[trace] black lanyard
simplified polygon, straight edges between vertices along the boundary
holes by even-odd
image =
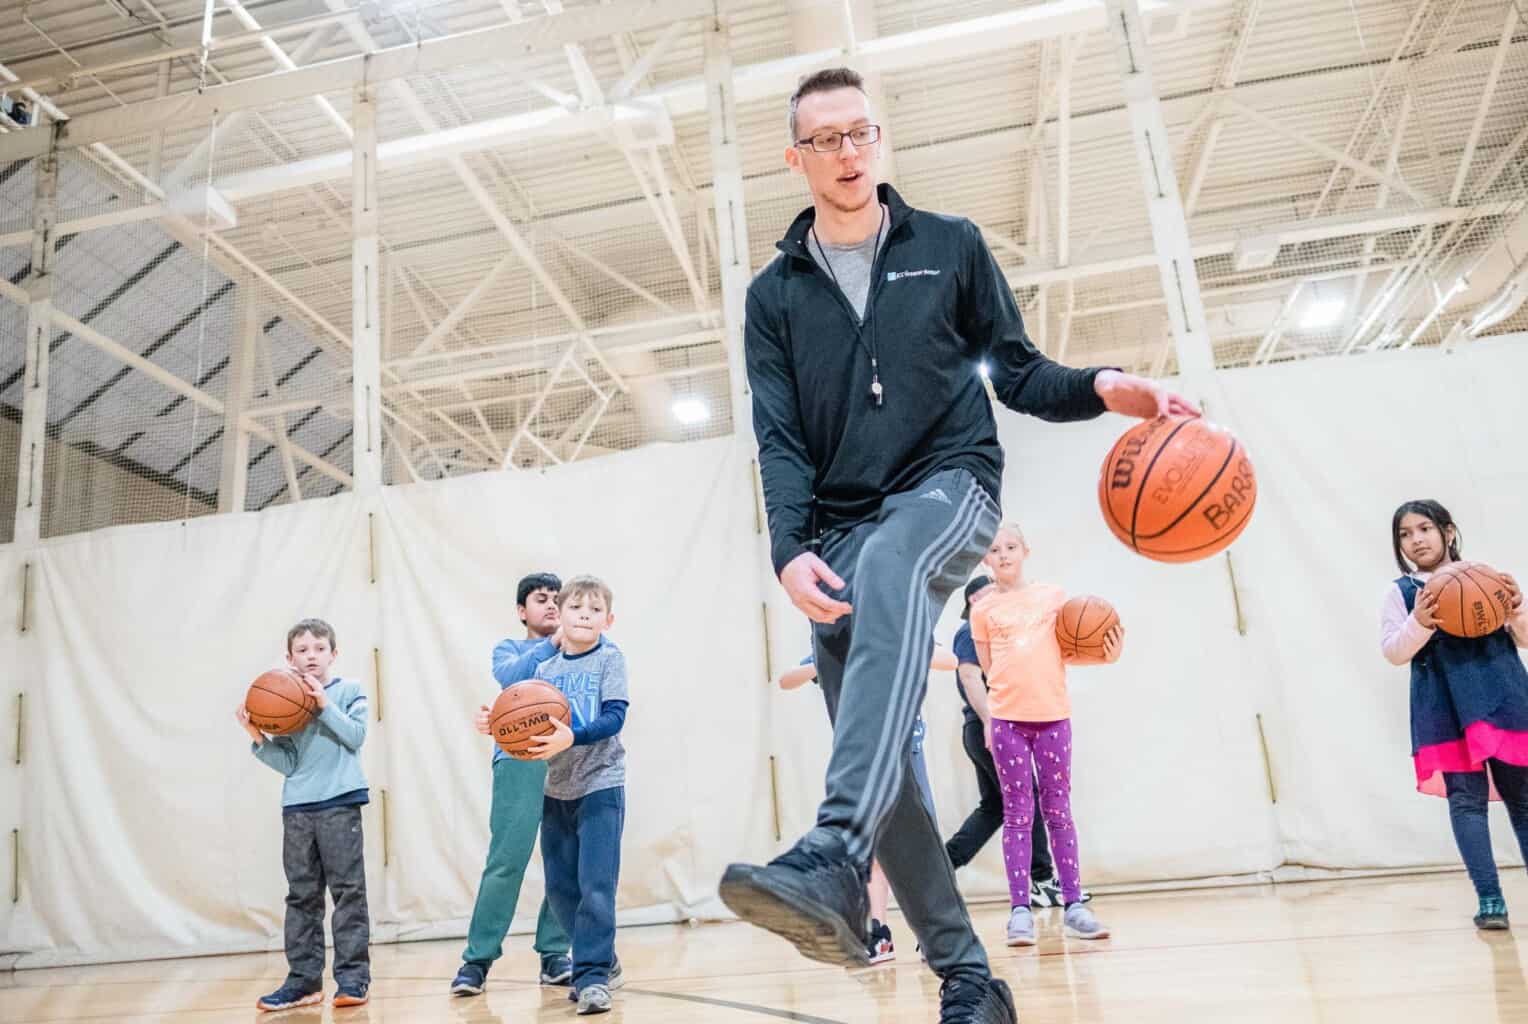
[[[871,277],[867,285],[866,303],[864,320],[871,319],[870,301],[874,288],[874,270],[879,253],[886,219],[886,206],[880,205],[880,220],[875,237],[875,246],[872,252],[872,266]],[[874,327],[872,326],[871,340],[868,346],[872,373],[871,394],[877,407],[882,406],[884,391],[878,377],[878,356],[874,340]],[[836,276],[829,259],[813,225],[810,231],[811,239],[816,242],[824,266],[827,270],[834,284],[847,301],[848,298]]]

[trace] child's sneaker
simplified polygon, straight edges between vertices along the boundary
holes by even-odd
[[[1006,931],[1006,942],[1009,947],[1024,946],[1032,946],[1036,944],[1036,935],[1033,914],[1029,907],[1014,907],[1011,912]]]
[[[558,986],[566,986],[571,984],[573,972],[573,966],[571,958],[567,955],[555,954],[543,955],[541,959],[540,981],[541,985]]]
[[[607,978],[606,988],[613,991],[624,986],[624,977],[621,963],[617,961],[612,968]],[[577,1003],[579,999],[579,993],[570,987],[568,997],[569,1001]]]
[[[1043,908],[1057,908],[1064,907],[1065,903],[1059,883],[1055,878],[1042,881],[1032,881],[1030,903],[1032,907]],[[1080,902],[1085,903],[1091,901],[1092,895],[1088,890],[1082,890]]]
[[[577,1015],[586,1015],[609,1013],[612,1008],[612,997],[609,989],[606,985],[593,984],[582,990],[578,995]]]
[[[369,1001],[368,986],[354,983],[339,986],[333,1000],[333,1007],[338,1008],[352,1007],[365,1005]]]
[[[1510,927],[1507,910],[1504,900],[1499,897],[1479,899],[1479,912],[1474,918],[1474,925],[1481,930],[1508,930]]]
[[[309,990],[294,983],[289,982],[284,984],[277,990],[260,998],[256,1005],[258,1010],[269,1012],[284,1010],[296,1007],[318,1004],[322,1002],[322,989]]]
[[[1091,910],[1079,902],[1067,907],[1063,918],[1065,933],[1071,937],[1088,940],[1094,940],[1108,938],[1110,933],[1107,927],[1097,920]]]
[[[452,982],[450,990],[453,995],[462,996],[474,996],[482,993],[486,983],[486,976],[488,972],[488,965],[484,963],[468,961],[463,963]]]
[[[874,965],[889,962],[895,959],[895,954],[890,930],[888,926],[878,920],[872,919],[871,923],[868,947],[869,964]]]

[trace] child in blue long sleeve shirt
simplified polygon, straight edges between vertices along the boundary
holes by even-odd
[[[254,756],[283,775],[283,864],[289,885],[284,938],[290,974],[280,988],[257,1001],[257,1009],[271,1011],[321,1002],[325,947],[323,929],[325,884],[334,903],[332,926],[335,954],[336,1008],[366,1004],[370,982],[369,927],[360,808],[370,797],[358,754],[368,729],[368,699],[357,682],[329,674],[338,648],[334,628],[320,619],[304,619],[287,632],[287,660],[314,699],[317,713],[305,727],[287,736],[267,736],[251,723],[242,702],[235,714],[252,739]]]

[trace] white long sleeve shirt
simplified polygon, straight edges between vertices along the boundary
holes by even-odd
[[[1416,620],[1415,615],[1407,611],[1404,597],[1398,584],[1390,583],[1382,599],[1381,616],[1381,652],[1394,665],[1404,665],[1410,662],[1432,637],[1436,629],[1423,626]],[[1518,648],[1528,648],[1528,601],[1506,624]],[[1418,572],[1411,575],[1413,579],[1424,585],[1431,577],[1432,573]]]

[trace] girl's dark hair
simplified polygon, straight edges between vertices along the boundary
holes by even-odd
[[[1396,563],[1403,574],[1409,574],[1414,570],[1402,554],[1400,531],[1402,519],[1408,514],[1417,514],[1433,522],[1441,534],[1447,539],[1449,527],[1454,529],[1454,537],[1447,541],[1448,559],[1457,561],[1461,558],[1460,549],[1461,534],[1449,511],[1437,501],[1429,499],[1419,499],[1405,502],[1394,513],[1392,523],[1393,550]]]

